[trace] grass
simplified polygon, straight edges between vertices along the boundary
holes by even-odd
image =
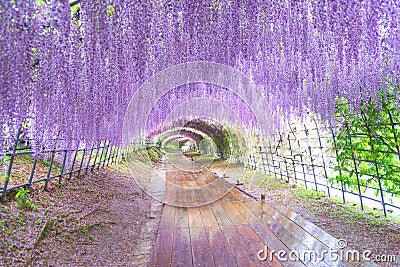
[[[89,231],[89,230],[88,226],[84,226],[80,227],[78,231],[81,233],[88,233]]]
[[[215,159],[212,164],[211,166],[214,167],[225,167],[231,165],[229,164],[233,164],[229,162],[221,159]]]
[[[342,199],[338,197],[328,197],[327,193],[310,189],[306,189],[303,185],[294,185],[280,179],[278,179],[272,174],[268,174],[266,175],[258,171],[247,169],[245,174],[243,175],[242,180],[248,187],[252,188],[257,187],[264,190],[269,190],[279,192],[286,192],[284,197],[292,197],[294,203],[299,203],[303,202],[311,211],[323,216],[328,212],[333,218],[338,219],[345,216],[355,221],[360,220],[368,221],[371,224],[378,226],[387,226],[390,224],[400,224],[400,217],[389,214],[386,218],[381,211],[367,207],[365,207],[363,211],[357,203],[348,202],[350,203],[343,204]]]
[[[52,229],[54,224],[53,220],[48,220],[44,226],[38,238],[38,242],[39,242],[45,238],[49,235]]]
[[[27,183],[30,176],[34,161],[34,157],[30,154],[21,154],[16,156],[15,154],[11,174],[9,180],[9,185],[15,185]],[[38,174],[38,169],[41,170],[40,176],[43,177],[47,174],[48,169],[50,165],[50,160],[37,159],[34,177],[34,181]],[[55,175],[56,173],[61,171],[61,167],[54,160],[53,162],[51,170],[51,175]],[[5,181],[7,178],[7,174],[0,172],[0,185],[4,185]],[[8,165],[11,156],[5,156],[4,160]],[[0,165],[0,169],[2,169],[1,164]]]

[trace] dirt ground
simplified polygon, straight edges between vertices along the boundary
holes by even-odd
[[[162,204],[154,202],[151,198],[143,194],[126,170],[122,168],[118,171],[107,169],[96,170],[91,174],[58,186],[53,183],[46,193],[41,188],[31,189],[30,199],[37,208],[35,212],[26,207],[19,208],[16,201],[9,201],[4,205],[0,205],[0,214],[1,218],[0,233],[1,238],[0,247],[0,266],[145,266],[154,241],[162,209]]]

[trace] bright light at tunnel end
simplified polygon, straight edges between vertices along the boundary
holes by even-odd
[[[248,104],[256,119],[256,127],[263,136],[271,132],[270,115],[268,105],[253,81],[243,73],[229,66],[213,62],[200,61],[177,64],[176,65],[156,73],[152,78],[147,81],[136,91],[129,104],[124,117],[122,136],[123,147],[127,147],[133,142],[137,143],[145,137],[144,133],[148,132],[148,121],[152,109],[162,97],[171,90],[179,86],[195,83],[202,83],[216,85],[232,91]],[[130,173],[137,183],[147,194],[156,199],[167,204],[177,206],[184,206],[188,207],[205,205],[213,202],[219,199],[228,193],[234,186],[225,187],[220,190],[216,190],[217,193],[206,198],[194,201],[188,198],[183,204],[182,199],[166,198],[156,187],[165,185],[165,189],[175,188],[179,191],[182,187],[166,179],[160,168],[154,166],[148,157],[145,167],[133,164],[127,160],[131,158],[126,153],[130,150],[125,150],[125,156]],[[168,164],[170,164],[176,168],[188,172],[200,171],[187,162],[182,162],[182,158],[173,157],[168,160]],[[184,115],[187,119],[193,117],[194,115],[206,117],[207,114],[193,114],[194,109],[189,108]],[[205,186],[199,186],[196,188],[190,188],[193,192],[187,193],[201,194],[201,190],[210,190]],[[201,168],[207,168],[212,162],[212,161],[202,165]],[[141,172],[136,169],[139,168],[146,169],[146,172]],[[232,112],[229,106],[223,112]],[[221,116],[232,117],[232,114],[222,114]],[[211,97],[209,100],[210,104],[216,103]],[[226,174],[229,169],[229,163],[225,172]],[[216,118],[210,118],[212,121]],[[242,176],[245,170],[244,166]]]

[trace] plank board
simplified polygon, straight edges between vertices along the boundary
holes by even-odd
[[[271,211],[266,212],[265,205],[260,201],[257,202],[253,201],[247,201],[243,203],[254,213],[260,214],[261,220],[264,224],[268,226],[273,233],[281,240],[282,240],[289,249],[294,250],[300,253],[308,251],[311,249],[319,256],[321,255],[322,251],[328,251],[329,248],[316,239],[297,225],[290,221],[285,217],[275,213]],[[332,265],[328,262],[329,257],[325,257],[325,261],[320,261],[316,260],[306,261],[306,265],[311,266],[327,266]],[[350,264],[343,262],[337,262],[337,266],[350,266]]]
[[[205,227],[212,226],[217,226],[219,225],[209,204],[208,206],[204,206],[200,207],[200,210],[203,223]]]
[[[176,212],[175,215],[175,228],[185,228],[189,227],[188,214],[187,208],[177,207],[175,207]]]
[[[211,205],[211,208],[217,221],[220,226],[223,226],[232,225],[232,222],[224,209],[220,203],[221,202],[216,202]]]
[[[207,237],[205,230],[203,227],[197,228],[199,227],[193,227],[191,228],[190,229],[190,233],[192,253],[193,261],[193,266],[211,266],[209,267],[215,266],[213,259],[213,257],[209,243]]]
[[[254,213],[249,210],[242,202],[232,202],[233,206],[238,210],[242,217],[246,220],[248,224],[260,224],[261,222]]]
[[[277,238],[265,224],[259,223],[261,224],[252,224],[251,226],[255,232],[261,239],[262,241],[267,247],[276,251],[285,251],[285,252],[287,256],[290,252],[289,248],[278,238]],[[299,261],[289,261],[284,263],[284,266],[296,266],[294,267],[302,266],[306,266],[306,265]]]
[[[265,251],[259,255],[262,259],[264,257],[266,258],[265,262],[260,260],[260,266],[282,267],[282,264],[275,258],[277,257],[267,257],[270,255],[274,255],[272,254],[268,254],[272,252],[266,247],[266,246],[259,236],[256,234],[254,230],[250,225],[246,224],[240,224],[242,225],[237,225],[236,227],[240,235],[244,241],[246,245],[255,256],[256,254],[256,256],[258,260],[258,255],[260,251],[261,250]]]
[[[193,262],[192,261],[192,252],[190,240],[190,235],[189,228],[175,228],[174,230],[174,234],[172,250],[172,261],[171,265],[174,266],[192,266]],[[163,266],[167,266],[169,265],[165,265]]]
[[[173,228],[175,224],[175,211],[176,211],[175,207],[169,205],[165,205],[163,209],[163,212],[161,220],[159,226],[159,228]]]
[[[163,229],[159,229],[157,236],[156,243],[154,249],[153,256],[152,254],[151,266],[161,267],[168,266],[171,264],[172,258],[171,259],[172,254],[173,232],[173,228],[167,228]]]
[[[189,227],[202,227],[204,226],[201,214],[200,209],[199,207],[195,207],[193,208],[188,208],[188,213]]]
[[[226,242],[223,234],[219,226],[211,226],[209,227],[205,227],[205,230],[207,238],[209,243],[215,266],[238,266],[236,263]]]
[[[260,265],[261,261],[257,259],[256,254],[253,254],[248,248],[238,232],[235,226],[231,225],[229,226],[221,226],[221,229],[230,250],[235,259],[236,263],[240,266],[253,266],[255,267]]]
[[[248,224],[247,223],[247,222],[236,208],[231,202],[225,201],[223,202],[221,202],[224,209],[234,225]]]

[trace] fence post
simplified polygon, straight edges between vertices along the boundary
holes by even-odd
[[[18,129],[15,142],[14,145],[12,155],[10,156],[10,160],[7,171],[7,175],[5,181],[1,198],[1,202],[3,203],[6,199],[6,194],[7,188],[11,175],[12,167],[19,140],[21,132],[21,128],[18,128]]]
[[[28,183],[30,187],[32,184],[32,182],[35,170],[37,164],[37,160],[36,157],[34,157],[34,161],[32,167],[31,173],[30,174],[29,181]]]
[[[338,152],[338,150],[336,146],[336,138],[333,129],[332,125],[330,125],[330,131],[332,135],[333,144],[335,152],[336,158],[338,158],[339,157]],[[345,198],[345,190],[343,180],[341,179],[341,187],[343,203],[345,204],[346,203]],[[340,177],[342,177],[342,172],[340,166],[339,167],[339,173]]]
[[[95,156],[93,165],[91,165],[91,169],[92,171],[95,167],[99,151],[101,147],[101,140],[98,144],[98,147],[97,147]]]
[[[266,171],[264,159],[261,144],[259,147],[260,160],[262,167],[263,165],[263,171],[265,175],[266,173]]]
[[[349,140],[349,143],[352,149],[352,158],[355,171],[357,181],[359,200],[360,198],[360,204],[363,211],[364,208],[362,196],[360,183],[359,178],[359,174],[358,172],[356,158],[354,153],[353,146],[351,138],[351,133],[347,122],[346,120],[345,125],[346,129]]]
[[[288,136],[288,140],[290,152],[292,164],[294,179],[296,186],[297,184],[297,177],[296,173],[295,158],[293,154],[293,150],[291,145],[290,134],[289,132]]]
[[[310,158],[311,166],[312,171],[314,180],[315,190],[316,191],[318,192],[318,185],[316,180],[315,167],[313,158],[312,151],[310,144],[308,142],[309,131],[306,126],[307,125],[303,124],[305,132],[307,137],[308,149]]]
[[[287,163],[287,159],[285,155],[283,155],[283,160],[285,164],[286,174],[287,178],[286,182],[289,183],[290,179],[290,175],[288,169]],[[280,139],[282,142],[282,147],[283,145],[283,140],[282,135],[283,134],[279,133],[280,137]]]
[[[314,161],[313,159],[311,146],[309,145],[308,147],[311,164],[311,167],[313,175],[315,187],[315,191],[319,192],[318,191],[318,185],[316,179],[315,168]]]
[[[277,178],[277,174],[275,168],[275,163],[273,155],[274,152],[272,152],[272,146],[269,138],[268,140],[270,151],[272,163],[273,172],[275,176],[275,178]]]
[[[98,169],[97,167],[98,171],[102,162],[103,155],[106,145],[107,141],[105,141],[104,140],[103,145],[101,152],[100,157],[98,164]]]
[[[381,203],[383,208],[384,216],[386,217],[387,215],[385,203],[383,190],[382,187],[381,179],[379,171],[378,162],[377,164],[376,156],[374,156],[374,161],[375,171],[377,176],[379,188],[381,199]],[[374,140],[371,134],[371,131],[370,126],[362,112],[362,114],[365,119],[365,125],[367,129],[367,133],[368,137],[370,140],[370,144],[372,152],[373,155],[375,151]]]
[[[48,183],[50,179],[50,176],[53,163],[55,154],[56,147],[57,141],[57,139],[56,139],[54,147],[52,151],[51,152],[51,157],[49,166],[46,179],[45,184],[44,190],[47,191]]]
[[[108,150],[109,152],[110,141],[108,141],[107,144],[106,151],[104,157],[103,163],[103,167],[104,169],[107,160]]]
[[[281,178],[279,179],[283,180],[283,176],[281,166],[281,162],[282,160],[280,156],[278,156],[278,163],[279,173]],[[277,153],[277,151],[282,140],[280,138],[279,140],[275,150],[275,153]],[[274,142],[275,140],[275,134],[274,136]]]
[[[118,164],[118,158],[120,150],[119,146],[118,148],[117,146],[114,152],[113,161],[114,164]]]
[[[85,148],[81,151],[83,152],[81,160],[79,170],[78,168],[78,172],[77,179],[79,179],[81,171],[82,171],[83,164],[86,153],[86,148]],[[77,151],[78,153],[79,151],[79,147]]]
[[[112,165],[114,161],[115,151],[116,147],[114,145],[112,149],[111,148],[110,157],[110,164]]]
[[[79,149],[78,147],[75,151],[74,157],[72,163],[71,168],[69,174],[68,181],[70,181],[72,177],[72,175],[74,171],[75,163]]]
[[[113,146],[112,144],[110,150],[109,148],[107,163],[107,165],[108,167],[112,156],[113,150]]]
[[[321,138],[317,122],[316,122],[315,118],[312,118],[315,124],[316,129],[318,137],[319,145],[320,151],[321,149],[321,154],[323,166],[326,182],[327,185],[326,185],[329,198],[331,196],[330,192],[330,188],[328,180],[328,176],[327,174],[325,161],[323,149]]]
[[[265,154],[265,159],[267,162],[268,173],[270,174],[271,173],[270,168],[269,160],[268,159],[268,155],[266,151],[267,150],[263,151],[264,156]]]
[[[85,173],[87,174],[88,169],[90,164],[91,157],[93,152],[94,143],[92,143],[91,150],[89,156],[89,158],[87,162]]]
[[[300,159],[302,168],[304,181],[305,187],[307,189],[308,189],[307,182],[306,174],[305,169],[305,165],[303,160],[303,156],[300,150]],[[300,145],[299,146],[300,148]]]
[[[67,150],[65,148],[64,152],[64,156],[62,165],[61,169],[58,183],[61,184],[61,181],[63,174],[65,166],[67,154]]]
[[[393,120],[393,118],[389,109],[387,109],[387,110],[389,117],[391,125],[391,127],[392,129],[395,142],[395,144],[397,152],[399,159],[400,161],[400,148],[397,135],[396,133],[395,124]]]

